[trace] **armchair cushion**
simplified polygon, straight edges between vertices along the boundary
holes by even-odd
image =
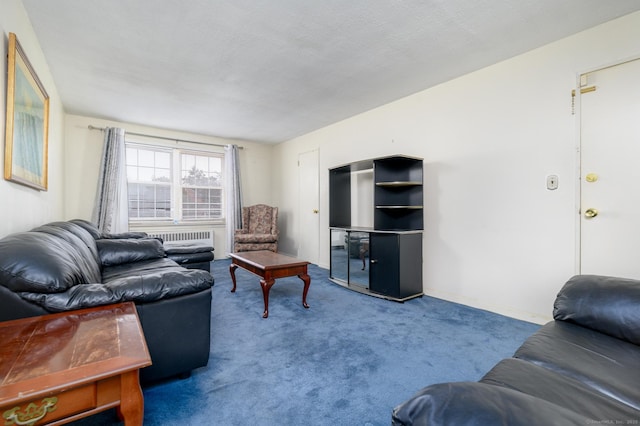
[[[251,234],[277,234],[277,220],[278,208],[269,206],[264,204],[258,204],[256,205],[242,208],[243,232]]]
[[[235,235],[235,239],[236,243],[269,243],[276,242],[279,236],[272,234],[247,234],[239,233]]]
[[[277,252],[278,231],[277,224],[278,208],[269,206],[264,204],[258,204],[253,206],[243,207],[242,212],[242,228],[235,230],[234,251],[269,250]]]

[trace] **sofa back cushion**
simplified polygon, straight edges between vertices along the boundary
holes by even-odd
[[[52,234],[40,232],[23,232],[10,235],[0,240],[0,284],[15,292],[53,293],[62,292],[73,286],[82,282],[92,282],[85,279],[87,271],[83,270],[81,265],[76,264],[79,260],[77,253],[67,241]]]
[[[556,298],[553,314],[555,320],[571,322],[632,343],[640,345],[640,280],[593,275],[579,275],[571,278],[563,287]]]
[[[54,222],[32,229],[32,232],[40,232],[50,234],[62,239],[69,243],[69,248],[77,259],[82,269],[84,277],[84,282],[90,283],[95,282],[99,282],[101,274],[100,260],[96,243],[91,233],[79,225],[69,222]]]

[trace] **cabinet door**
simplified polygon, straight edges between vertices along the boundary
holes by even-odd
[[[370,233],[370,290],[377,293],[396,298],[400,296],[399,281],[399,234]]]
[[[389,297],[402,300],[422,294],[422,233],[401,234],[385,233],[370,233],[370,290]]]

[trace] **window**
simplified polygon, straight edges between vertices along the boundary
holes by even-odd
[[[181,153],[182,195],[182,215],[183,219],[191,219],[218,218],[222,217],[222,178],[221,174],[222,166],[222,158],[218,156],[206,156],[199,154],[191,154]]]
[[[222,176],[223,154],[216,153],[139,145],[127,142],[126,156],[128,187],[129,217],[133,221],[162,220],[178,220],[182,221],[205,220],[214,220],[223,218],[223,181]]]

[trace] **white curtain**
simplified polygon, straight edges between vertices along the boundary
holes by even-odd
[[[233,252],[234,242],[234,230],[241,227],[242,213],[242,199],[238,153],[239,149],[237,145],[225,145],[225,178],[224,176],[226,199],[226,219],[227,241],[227,249],[229,253]]]
[[[104,234],[113,234],[128,231],[127,184],[125,150],[125,129],[106,127],[104,131],[104,143],[101,167],[100,166],[98,185],[92,220]]]

